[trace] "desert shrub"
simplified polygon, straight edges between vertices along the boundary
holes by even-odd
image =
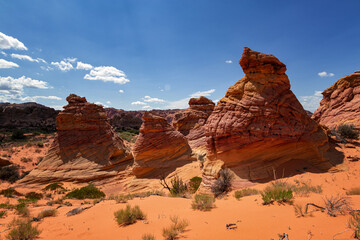
[[[30,192],[25,194],[25,198],[31,200],[35,201],[39,200],[43,198],[43,194],[34,192]]]
[[[130,200],[134,198],[131,194],[130,196],[130,194],[126,195],[121,194],[117,196],[113,199],[115,199],[116,203],[127,203],[129,199]]]
[[[136,205],[136,206],[132,208],[130,205],[127,205],[125,209],[121,209],[121,210],[115,212],[114,215],[118,224],[121,226],[124,226],[129,225],[134,223],[138,220],[142,220],[146,218],[144,213],[140,210],[139,206]]]
[[[239,200],[243,197],[248,196],[259,194],[259,191],[255,189],[248,188],[244,188],[246,189],[243,189],[235,191],[235,198]]]
[[[52,191],[59,190],[64,190],[65,188],[63,187],[63,183],[57,182],[49,184],[42,190],[48,191],[48,190]]]
[[[184,195],[187,190],[187,186],[186,185],[183,181],[182,179],[177,176],[176,176],[172,179],[171,180],[171,187],[170,192],[171,196],[180,196]]]
[[[0,218],[1,218],[5,217],[7,213],[5,212],[7,211],[0,211]]]
[[[338,195],[336,196],[332,196],[328,198],[327,197],[324,199],[325,207],[326,210],[329,215],[335,217],[338,215],[343,215],[352,210],[350,201],[348,197]]]
[[[359,132],[354,129],[354,125],[350,124],[340,124],[337,129],[337,133],[342,137],[346,139],[358,139],[359,135]]]
[[[15,196],[22,196],[22,194],[15,190],[15,189],[11,187],[0,191],[0,195],[4,195],[4,197],[8,197],[9,198]]]
[[[31,221],[27,220],[15,219],[9,224],[9,228],[11,228],[11,230],[7,236],[6,237],[7,239],[12,240],[31,240],[36,238],[40,235],[41,231],[36,227],[32,226],[32,225]]]
[[[105,194],[100,190],[93,185],[95,184],[89,183],[88,186],[83,187],[79,189],[76,189],[72,191],[67,194],[66,195],[67,198],[82,199],[87,199],[85,198],[93,199],[105,197]]]
[[[142,236],[142,240],[155,240],[155,236],[152,234],[145,234]]]
[[[189,186],[189,190],[191,193],[195,193],[198,189],[202,181],[202,178],[200,177],[194,177],[190,179]]]
[[[214,207],[215,198],[213,196],[205,194],[196,194],[192,203],[192,207],[194,210],[197,209],[203,211],[207,211],[212,210],[210,209]]]
[[[42,142],[38,142],[37,145],[39,148],[43,148],[44,147],[44,143]],[[41,151],[40,149],[39,154]],[[38,150],[38,149],[37,148],[37,150]]]
[[[0,205],[0,209],[13,209],[16,207],[14,205],[7,203],[1,203]]]
[[[211,187],[211,190],[212,192],[215,196],[216,197],[220,195],[229,191],[231,187],[231,181],[233,177],[233,175],[230,171],[229,169],[221,169],[219,173],[219,177]]]
[[[14,130],[16,131],[12,132],[11,139],[14,140],[21,140],[26,138],[26,136],[25,136],[23,131],[21,130]]]
[[[353,188],[351,189],[345,193],[348,195],[360,195],[360,188]]]
[[[33,159],[31,158],[22,157],[20,160],[25,163],[32,162]]]
[[[135,143],[133,142],[135,142],[137,138],[137,134],[139,134],[131,131],[120,131],[118,134],[121,138],[129,142]]]
[[[354,232],[354,238],[359,239],[360,239],[360,212],[358,211],[353,211],[349,214],[351,214],[351,218],[349,220],[348,224],[349,228],[353,230]]]
[[[25,203],[21,203],[17,205],[16,204],[15,209],[17,214],[23,217],[29,217],[30,213],[29,209],[28,209],[26,204]]]
[[[165,193],[161,191],[157,190],[153,190],[155,191],[140,192],[127,195],[132,197],[130,198],[137,198],[135,197],[143,198],[148,197],[153,195],[160,196],[165,196]]]
[[[171,216],[170,219],[172,223],[169,227],[165,228],[163,228],[163,234],[162,232],[163,237],[167,240],[173,240],[177,238],[179,234],[183,233],[188,225],[189,225],[188,221],[184,219],[180,220],[178,216]]]
[[[64,204],[66,206],[73,206],[71,202],[65,201]]]
[[[13,165],[11,166],[5,166],[1,168],[0,169],[0,180],[9,181],[7,182],[13,183],[19,179],[20,177],[19,173],[19,169],[18,166]]]
[[[55,204],[57,204],[61,205],[63,203],[63,199],[61,198],[56,199],[58,200],[52,200],[47,202],[46,205],[51,206]]]
[[[322,187],[319,185],[314,186],[309,183],[305,182],[298,181],[294,181],[296,182],[296,186],[292,187],[292,190],[297,194],[300,196],[308,196],[310,192],[317,193],[322,193]]]
[[[43,218],[47,217],[56,216],[57,212],[57,210],[55,209],[47,208],[49,209],[45,209],[41,211],[38,215],[38,218],[42,219]]]
[[[265,205],[270,204],[276,201],[280,203],[289,202],[290,204],[293,197],[292,185],[287,183],[283,181],[276,181],[274,182],[273,182],[268,186],[265,189],[261,194],[264,206]]]

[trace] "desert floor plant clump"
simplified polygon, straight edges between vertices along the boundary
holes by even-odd
[[[202,181],[202,178],[200,177],[196,177],[198,176],[191,178],[189,183],[188,186],[189,186],[188,189],[190,193],[195,193],[198,189]]]
[[[273,182],[268,186],[265,189],[261,194],[264,206],[273,203],[275,200],[279,203],[292,203],[293,193],[292,189],[292,185],[287,183],[286,182],[277,180],[278,181]]]
[[[129,205],[127,205],[125,209],[122,209],[115,212],[114,215],[117,222],[120,226],[124,226],[129,225],[134,223],[138,220],[144,220],[146,217],[144,213],[140,210],[139,206],[132,207]]]
[[[337,195],[338,196],[333,196],[327,197],[324,199],[325,209],[329,215],[335,217],[338,215],[343,215],[351,211],[352,210],[350,201],[349,197],[348,197]]]
[[[0,211],[0,218],[2,218],[6,216],[7,215],[6,211]]]
[[[247,188],[246,188],[239,190],[235,191],[235,197],[238,201],[239,200],[243,197],[248,196],[255,195],[259,194],[259,191],[255,189]]]
[[[349,220],[348,227],[353,230],[354,234],[354,238],[359,239],[360,239],[360,211],[358,210],[359,211],[354,211],[350,212],[351,216],[351,218]]]
[[[10,231],[6,238],[10,240],[32,240],[36,238],[40,235],[41,231],[36,227],[38,226],[32,226],[32,224],[30,220],[15,219],[9,224]]]
[[[337,131],[336,132],[342,137],[346,139],[358,139],[359,135],[359,133],[358,131],[354,129],[354,125],[350,124],[342,124],[337,127]]]
[[[32,201],[37,201],[43,198],[43,194],[34,192],[30,192],[25,194],[25,198]]]
[[[30,212],[26,204],[25,203],[21,203],[17,205],[16,204],[15,209],[17,214],[23,217],[28,217],[30,216]]]
[[[163,228],[163,234],[162,232],[163,237],[167,240],[173,240],[177,238],[178,236],[179,235],[184,232],[187,227],[189,226],[189,222],[187,220],[183,219],[181,219],[177,216],[171,216],[170,219],[172,223],[169,227]]]
[[[88,186],[83,187],[79,189],[76,189],[72,191],[67,194],[66,195],[67,198],[71,198],[83,200],[81,199],[93,199],[105,197],[105,193],[98,189],[94,184],[90,183],[89,182]]]
[[[0,180],[9,181],[7,182],[13,183],[20,179],[19,168],[18,166],[14,165],[10,166],[5,166],[1,168],[0,169]]]
[[[220,195],[229,191],[231,187],[231,182],[233,178],[233,174],[231,173],[229,169],[224,169],[220,170],[218,179],[215,182],[211,187],[211,189],[212,193],[216,196],[215,197],[221,196]]]
[[[0,191],[0,195],[4,195],[4,197],[10,198],[14,196],[22,196],[22,194],[15,190],[15,189],[11,187]]]
[[[145,234],[142,236],[142,240],[155,240],[155,236],[152,234]]]
[[[48,217],[52,217],[57,215],[57,211],[56,209],[48,208],[43,210],[38,214],[38,218],[42,219],[43,218]]]
[[[360,195],[360,187],[356,187],[358,188],[353,188],[346,192],[347,195]]]
[[[311,183],[309,182],[307,182],[295,180],[296,185],[293,186],[292,189],[297,195],[302,196],[308,196],[311,192],[314,193],[322,193],[322,187],[319,185],[311,185]]]
[[[175,177],[171,179],[170,184],[171,182],[171,187],[168,185],[165,179],[165,178],[160,179],[160,184],[169,191],[171,196],[174,197],[184,197],[186,194],[187,190],[187,186],[183,181],[183,180],[176,175]]]
[[[49,190],[52,191],[61,190],[65,190],[64,186],[63,188],[63,183],[57,182],[49,184],[42,190],[49,191]]]
[[[192,208],[195,210],[207,211],[211,210],[214,206],[215,199],[212,195],[202,194],[196,194],[192,203]]]

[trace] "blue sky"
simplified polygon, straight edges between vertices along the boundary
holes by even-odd
[[[220,1],[206,0],[173,0],[83,1],[35,0],[13,1],[0,0],[0,102],[18,102],[34,101],[59,109],[66,104],[66,98],[71,92],[86,97],[88,101],[123,109],[186,108],[189,97],[204,95],[216,101],[225,95],[226,90],[244,75],[238,63],[245,46],[257,51],[273,54],[286,64],[292,90],[307,110],[315,111],[322,97],[320,93],[340,78],[360,69],[360,20],[358,16],[360,1],[287,1],[226,0]]]

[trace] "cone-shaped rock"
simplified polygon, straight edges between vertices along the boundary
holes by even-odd
[[[82,98],[74,94],[70,94],[66,99],[68,103],[57,117],[57,134],[51,147],[45,157],[33,171],[22,180],[22,182],[34,182],[32,183],[55,181],[85,181],[96,180],[116,176],[119,170],[124,169],[127,165],[131,164],[132,156],[130,152],[125,146],[122,139],[115,134],[110,125],[105,111],[103,107],[92,103],[88,103],[84,97]]]
[[[291,167],[283,164],[291,162],[307,162],[318,169],[327,170],[332,167],[327,154],[329,147],[327,134],[317,123],[310,118],[290,89],[289,79],[285,73],[287,67],[274,56],[253,51],[246,47],[240,60],[240,64],[243,69],[245,76],[229,88],[225,96],[221,99],[208,119],[206,124],[207,150],[207,156],[208,160],[204,168],[203,186],[209,185],[211,179],[215,178],[220,167],[230,167],[240,179],[248,181],[260,181],[273,177],[274,171],[278,171],[278,175],[282,174],[283,170],[288,171]]]
[[[338,125],[346,123],[347,124],[353,124],[355,127],[360,128],[360,71],[356,71],[355,73],[349,75],[342,78],[337,81],[330,87],[326,89],[323,93],[323,99],[320,103],[319,108],[315,111],[313,115],[313,119],[322,125],[324,125],[332,129],[337,127]]]
[[[135,162],[133,170],[134,175],[138,177],[165,177],[170,172],[174,170],[178,167],[195,160],[191,155],[192,153],[191,149],[185,137],[168,124],[167,120],[163,117],[157,116],[150,112],[145,112],[142,118],[143,119],[143,123],[140,129],[140,133],[132,150]]]

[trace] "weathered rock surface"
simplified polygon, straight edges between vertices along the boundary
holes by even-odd
[[[204,167],[203,176],[203,187],[208,187],[221,168],[227,167],[234,171],[239,179],[246,182],[256,182],[274,178],[274,171],[280,175],[285,171],[284,175],[289,175],[291,170],[305,164],[312,166],[320,170],[329,170],[336,161],[341,161],[342,155],[329,152],[329,144],[326,132],[314,121],[308,115],[290,89],[289,79],[285,73],[287,67],[274,56],[261,53],[245,48],[239,63],[243,69],[245,76],[229,88],[225,96],[221,99],[208,119],[206,124],[207,150],[207,162]],[[335,159],[330,159],[332,153]]]
[[[344,123],[349,124],[353,124],[355,127],[360,128],[360,71],[357,71],[354,73],[339,79],[330,87],[326,89],[323,93],[323,98],[318,109],[313,114],[312,118],[320,124],[326,126],[331,129],[335,128],[339,125]]]
[[[189,142],[189,144],[193,149],[206,146],[205,131],[205,124],[208,118],[214,109],[215,105],[211,100],[202,96],[198,98],[191,98],[189,101],[189,108],[182,112],[176,114],[173,120],[173,125],[176,130],[180,132],[186,137]]]
[[[132,156],[129,150],[125,146],[121,138],[116,135],[111,128],[105,111],[102,106],[87,102],[85,98],[71,94],[67,98],[68,103],[60,113],[57,118],[57,134],[49,151],[45,157],[34,170],[20,182],[33,183],[56,181],[84,181],[97,180],[116,176],[118,171],[122,170],[132,162]]]
[[[145,112],[142,118],[143,119],[143,123],[140,129],[140,133],[132,150],[135,164],[134,163],[133,174],[138,177],[142,177],[153,178],[165,176],[170,172],[185,164],[195,160],[191,155],[192,153],[191,149],[185,137],[181,133],[177,131],[169,124],[165,118],[155,115],[151,112]]]
[[[56,127],[55,120],[58,113],[55,109],[48,107],[32,102],[17,104],[4,103],[0,103],[0,129],[8,130],[19,129],[31,131],[39,130],[46,131],[55,131]]]

